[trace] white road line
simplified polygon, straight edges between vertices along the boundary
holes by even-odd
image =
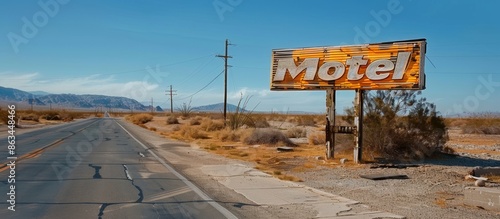
[[[148,150],[148,147],[141,142],[133,135],[115,120],[114,121],[126,132],[137,142],[146,150],[152,155],[164,166],[177,177],[182,181],[193,191],[198,195],[205,201],[217,210],[227,218],[230,219],[237,219],[237,217],[228,210],[227,209],[223,207],[212,199],[205,193],[186,178],[175,170],[174,168],[169,165],[162,159],[158,156],[151,150]]]

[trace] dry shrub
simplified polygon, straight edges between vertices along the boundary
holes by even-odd
[[[290,138],[299,138],[306,137],[307,133],[307,130],[305,128],[299,127],[293,127],[286,131],[286,136]]]
[[[217,113],[211,113],[213,114],[209,114],[208,117],[209,118],[212,120],[223,120],[224,118],[223,114]]]
[[[236,130],[224,129],[220,131],[219,131],[216,136],[218,139],[224,142],[229,141],[233,142],[237,142],[240,141],[240,136],[239,134]]]
[[[25,120],[39,122],[39,116],[33,113],[29,113],[31,114],[25,114],[20,116],[21,121],[22,120]]]
[[[213,120],[206,118],[204,119],[203,119],[200,126],[201,126],[201,129],[208,132],[221,130],[224,129],[224,122],[220,120]]]
[[[176,116],[169,116],[166,121],[167,124],[179,124],[179,122]]]
[[[471,115],[467,118],[462,119],[464,120],[462,127],[461,126],[462,133],[469,134],[488,134],[495,135],[500,134],[500,117],[496,115],[490,114],[484,113],[486,114],[475,114]]]
[[[253,126],[254,124],[255,128],[266,128],[270,127],[270,125],[267,120],[266,116],[262,115],[253,115],[252,114],[251,119],[253,122]]]
[[[0,122],[2,122],[4,124],[8,124],[9,119],[8,116],[9,115],[7,110],[4,110],[0,109]]]
[[[251,145],[256,144],[262,144],[275,145],[279,143],[282,143],[288,146],[296,146],[293,142],[280,131],[275,129],[268,128],[264,128],[262,129],[254,129],[251,135],[244,139],[244,142]]]
[[[323,132],[314,132],[309,134],[308,139],[309,144],[314,145],[322,145],[326,144],[325,133]]]
[[[179,132],[182,136],[186,138],[199,139],[208,139],[208,135],[197,128],[190,126],[185,125],[180,128]]]
[[[127,119],[128,120],[135,124],[144,124],[148,122],[153,120],[153,116],[149,114],[141,113],[143,114],[137,114],[128,116]]]
[[[190,120],[190,125],[194,126],[196,125],[200,125],[201,123],[201,117],[198,116]]]
[[[286,117],[285,121],[291,123],[297,123],[299,120],[297,116],[288,116],[290,117]]]
[[[184,103],[179,107],[177,109],[181,114],[183,118],[189,118],[193,111],[193,109],[191,105],[191,101],[193,101],[190,99],[189,103]]]
[[[61,120],[61,116],[59,115],[57,111],[47,111],[43,113],[43,114],[39,117],[46,120]]]
[[[226,129],[220,130],[220,131],[216,133],[216,137],[220,140],[224,142],[228,141],[233,142],[238,142],[241,140],[246,138],[251,135],[252,131],[253,130],[247,129],[232,130],[228,128]]]
[[[172,131],[179,131],[181,129],[180,125],[176,125],[178,124],[174,125],[172,128]]]
[[[297,117],[297,125],[302,126],[316,126],[315,116],[313,115],[302,115]]]
[[[76,118],[82,118],[82,114],[80,114],[82,113],[72,112],[63,111],[59,113],[59,115],[61,119],[62,120],[66,122],[74,120]]]

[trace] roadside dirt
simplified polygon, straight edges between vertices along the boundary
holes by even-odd
[[[284,180],[296,181],[308,186],[358,201],[377,210],[385,211],[405,216],[409,218],[496,218],[500,217],[500,212],[493,212],[463,205],[463,192],[465,187],[474,186],[474,182],[464,178],[475,166],[500,166],[500,135],[462,134],[459,129],[453,128],[449,132],[449,139],[447,146],[453,149],[458,156],[452,156],[413,162],[418,166],[400,169],[394,168],[387,168],[371,169],[369,164],[352,164],[352,156],[349,152],[336,155],[334,160],[324,161],[324,146],[318,146],[302,144],[292,152],[278,152],[275,147],[270,147],[263,145],[247,145],[237,142],[222,142],[214,138],[184,140],[206,151],[232,159],[244,161],[267,173]],[[166,117],[156,117],[150,122],[145,124],[146,128],[153,130],[168,137],[169,133],[174,131],[184,124],[189,124],[189,119],[180,121],[181,125],[165,125]],[[409,179],[395,179],[375,181],[361,178],[365,174],[390,174],[407,175]],[[279,128],[284,131],[293,126],[286,122],[270,122],[270,124],[281,124]],[[315,127],[306,127],[308,132],[321,130],[320,126]],[[500,187],[499,183],[487,183],[487,187]],[[339,160],[343,158],[348,159],[343,165]]]

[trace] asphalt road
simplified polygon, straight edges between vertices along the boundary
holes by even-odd
[[[12,199],[10,186],[15,185],[15,211],[9,210],[10,203],[4,200],[0,204],[0,218],[236,218],[233,214],[211,199],[206,194],[177,172],[139,141],[112,118],[95,118],[76,122],[52,128],[46,128],[16,136],[17,157],[24,159],[16,161],[14,177],[16,183],[8,183],[9,175],[13,174],[8,165],[0,173],[0,193],[4,198],[0,200]],[[0,138],[0,160],[2,164],[7,163],[7,138]],[[47,147],[42,152],[33,152],[43,147]]]

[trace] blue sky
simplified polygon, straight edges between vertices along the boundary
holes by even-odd
[[[500,6],[500,2],[491,0],[474,3],[470,1],[429,1],[393,0],[371,1],[272,1],[254,0],[126,1],[41,0],[36,1],[4,1],[0,11],[0,85],[28,91],[43,91],[54,93],[99,94],[130,97],[145,103],[154,98],[155,104],[168,108],[170,103],[165,91],[171,84],[177,92],[173,102],[176,107],[192,98],[192,106],[223,102],[223,75],[217,78],[223,69],[224,60],[214,56],[224,53],[224,39],[229,39],[234,46],[229,46],[230,63],[228,82],[229,102],[236,104],[241,94],[252,97],[249,105],[259,110],[325,112],[325,91],[301,91],[281,92],[269,90],[271,49],[368,43],[421,38],[427,38],[427,58],[426,63],[427,89],[422,92],[445,115],[469,112],[500,111],[500,72],[497,65],[500,61],[500,27],[497,10]],[[338,91],[337,112],[351,105],[354,91]]]

